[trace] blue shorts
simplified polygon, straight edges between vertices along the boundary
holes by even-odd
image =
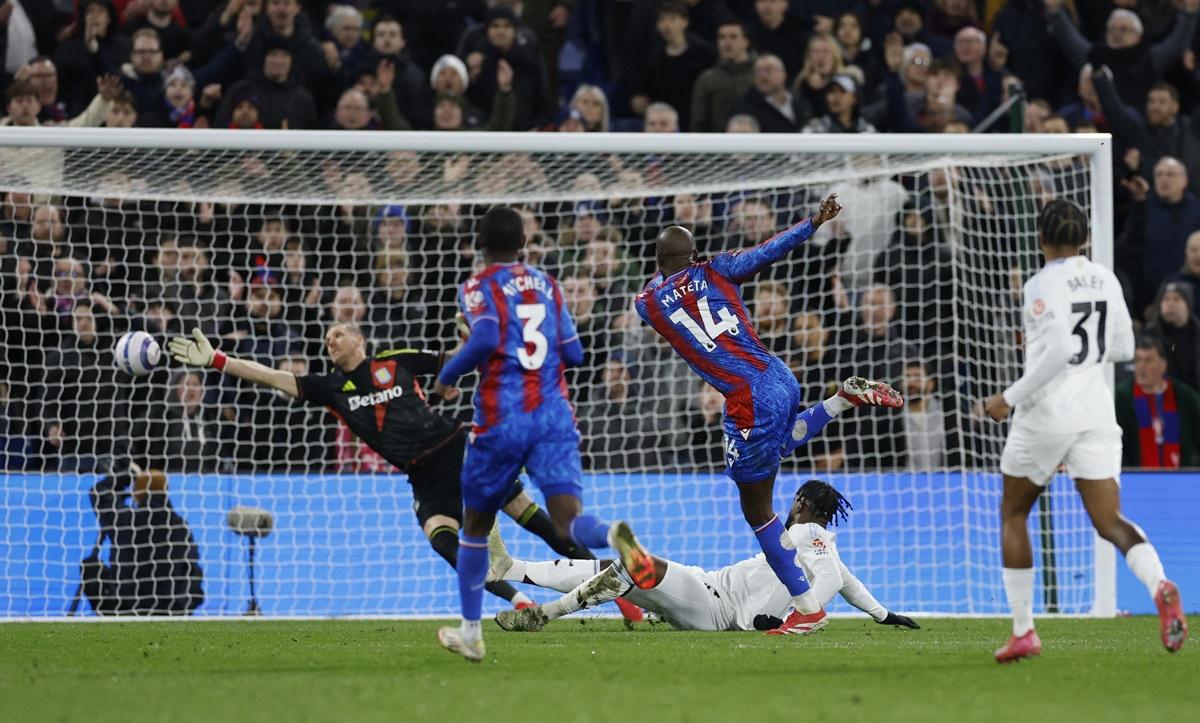
[[[800,411],[801,391],[795,376],[781,360],[774,359],[771,365],[752,383],[727,396],[723,424],[725,439],[726,474],[736,482],[747,483],[760,481],[777,473],[793,427]]]
[[[545,498],[561,495],[581,496],[582,465],[579,447],[580,437],[570,408],[565,402],[561,405],[546,405],[531,413],[514,415],[503,422],[480,433],[472,433],[468,442],[462,475],[462,493],[465,507],[480,512],[493,513],[500,510],[523,467],[531,482],[540,489]]]

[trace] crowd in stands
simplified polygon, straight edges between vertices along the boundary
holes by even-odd
[[[169,128],[806,133],[1111,132],[1115,137],[1116,264],[1142,337],[1132,372],[1117,389],[1129,465],[1195,464],[1200,380],[1200,121],[1196,121],[1199,0],[198,0],[0,0],[0,86],[6,103],[0,126],[52,125]],[[163,337],[198,326],[229,351],[300,373],[321,368],[321,328],[330,321],[354,321],[379,345],[446,339],[457,286],[476,266],[472,227],[482,211],[464,204],[271,206],[87,197],[40,198],[12,185],[0,202],[1,343],[7,372],[0,376],[0,459],[8,468],[102,470],[115,454],[137,453],[163,469],[387,469],[332,420],[279,396],[192,371],[158,386],[125,384],[110,363],[112,337],[134,326]],[[964,345],[1012,347],[1013,338],[956,339],[950,312],[954,258],[1006,235],[983,221],[1014,201],[971,174],[936,171],[830,187],[854,213],[746,293],[761,338],[795,368],[810,404],[849,372],[891,379],[910,399],[904,414],[866,415],[806,450],[800,463],[823,469],[881,467],[936,468],[966,462],[970,427],[982,418],[971,403],[994,389],[947,387],[972,371],[953,366]],[[557,273],[591,356],[572,377],[590,469],[720,465],[719,397],[696,385],[630,312],[629,299],[653,269],[651,245],[660,226],[679,222],[695,231],[705,254],[757,244],[814,206],[819,193],[777,189],[762,193],[525,204],[527,259]],[[1080,159],[1066,159],[1012,174],[1039,204],[1055,196],[1088,202]],[[1031,268],[979,270],[986,308],[1009,308]],[[313,172],[330,196],[358,198],[381,178],[333,163]],[[663,169],[626,167],[570,179],[573,191],[631,182]],[[392,153],[379,166],[394,188],[426,171],[413,154]],[[486,183],[488,172],[448,157],[440,171],[443,184]],[[226,183],[271,183],[271,165],[250,156]],[[506,175],[549,188],[561,180],[509,157]],[[98,186],[125,190],[145,181],[114,167]],[[1027,100],[1022,127],[1014,130],[1002,110],[1013,97]]]

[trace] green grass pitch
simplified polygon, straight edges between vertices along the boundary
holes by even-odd
[[[489,659],[475,666],[438,648],[433,634],[440,623],[408,621],[188,622],[113,624],[0,624],[0,721],[439,721],[447,723],[522,721],[969,721],[1180,721],[1200,718],[1200,640],[1171,656],[1158,643],[1156,618],[1043,621],[1038,624],[1046,649],[1040,658],[1002,667],[992,661],[991,651],[1007,637],[1007,620],[928,619],[920,631],[895,630],[858,619],[834,619],[827,630],[811,637],[773,638],[754,633],[685,633],[658,626],[625,631],[617,620],[562,620],[535,634],[504,633],[485,620]]]

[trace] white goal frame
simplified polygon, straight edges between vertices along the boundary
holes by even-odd
[[[953,156],[1023,154],[1066,154],[1090,157],[1091,246],[1093,259],[1110,268],[1114,265],[1112,137],[1108,134],[1039,134],[1021,135],[987,134],[649,134],[430,132],[375,132],[163,129],[33,128],[8,127],[0,131],[0,149],[75,148],[163,150],[388,152],[392,151],[518,153],[657,153],[722,155],[768,153],[795,153]],[[1094,601],[1090,617],[1113,617],[1116,613],[1116,554],[1113,546],[1096,535],[1094,550]],[[1106,372],[1111,389],[1112,367]]]

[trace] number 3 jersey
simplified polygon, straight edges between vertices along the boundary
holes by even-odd
[[[532,412],[543,407],[561,407],[566,415],[571,415],[560,348],[578,338],[574,322],[566,307],[560,287],[553,277],[537,268],[515,262],[506,264],[494,264],[467,280],[460,288],[458,302],[471,328],[482,319],[491,319],[498,324],[500,337],[497,349],[480,367],[481,377],[475,399],[474,431],[479,434],[519,414]]]
[[[1050,261],[1024,285],[1023,319],[1025,352],[1025,371],[1021,378],[1004,392],[1005,401],[1015,408],[1014,424],[1029,429],[1059,432],[1073,432],[1116,426],[1113,397],[1107,386],[1104,371],[1104,363],[1129,361],[1134,354],[1134,335],[1120,282],[1110,270],[1082,256]]]
[[[718,254],[708,261],[694,263],[665,279],[661,274],[654,276],[634,302],[639,316],[667,341],[698,375],[724,395],[747,385],[771,365],[773,357],[753,331],[740,289],[741,284],[800,245],[812,235],[813,229],[809,219],[805,220],[753,248]]]

